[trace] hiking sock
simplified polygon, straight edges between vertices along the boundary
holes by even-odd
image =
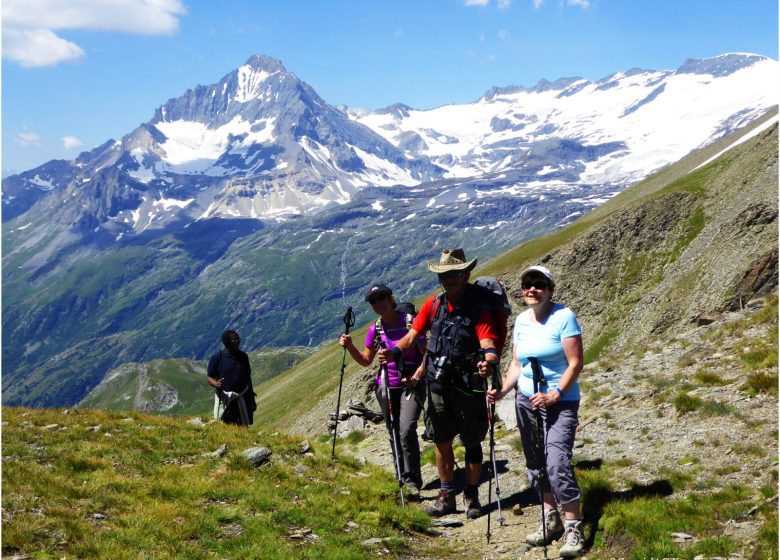
[[[454,483],[450,482],[441,481],[440,484],[441,490],[445,490],[449,493],[452,493],[453,489],[453,484]]]
[[[564,525],[568,530],[568,528],[578,526],[576,525],[582,521],[578,519],[574,520],[564,520]]]

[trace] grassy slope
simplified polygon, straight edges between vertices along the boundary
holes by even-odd
[[[78,404],[82,407],[97,408],[116,411],[132,409],[138,390],[139,381],[142,375],[146,376],[148,389],[142,397],[146,400],[153,400],[159,387],[170,386],[176,390],[178,401],[174,407],[164,411],[165,414],[176,416],[187,415],[210,415],[213,403],[213,391],[207,384],[205,378],[207,362],[179,358],[154,361],[139,364],[133,363],[123,365],[119,370],[126,372],[100,385]],[[256,386],[288,369],[312,352],[308,347],[289,347],[287,348],[267,348],[249,353],[253,376],[253,382]]]
[[[426,555],[434,551],[420,534],[428,525],[427,517],[417,509],[396,506],[397,487],[389,474],[376,467],[361,465],[340,455],[338,461],[330,461],[330,445],[314,443],[314,455],[299,455],[299,439],[213,423],[199,426],[166,417],[75,409],[65,415],[61,409],[36,410],[4,407],[3,411],[2,556],[46,558],[190,558],[370,558],[374,554],[360,543],[369,538],[390,539],[381,546],[396,551],[408,546]],[[253,446],[269,447],[273,453],[270,464],[255,470],[239,452]],[[227,443],[230,451],[221,459],[206,455]],[[312,530],[312,537],[292,538],[292,532]]]

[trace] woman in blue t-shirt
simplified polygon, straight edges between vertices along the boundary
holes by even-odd
[[[580,492],[572,466],[572,459],[580,396],[578,378],[583,365],[583,351],[581,330],[574,314],[569,308],[553,302],[552,298],[555,285],[551,272],[543,266],[532,266],[523,272],[521,278],[524,301],[529,308],[516,318],[513,335],[512,359],[501,389],[488,391],[488,399],[493,403],[516,388],[516,412],[530,483],[540,493],[545,512],[546,542],[541,528],[525,537],[527,543],[542,547],[563,536],[563,545],[559,552],[561,557],[573,557],[583,553],[584,539],[580,510]],[[534,445],[537,432],[536,415],[542,417],[547,473],[545,488],[541,488],[540,473],[544,458],[539,456]],[[537,358],[545,380],[534,394],[533,374],[529,357]],[[558,503],[563,510],[565,519],[563,523],[557,510]]]

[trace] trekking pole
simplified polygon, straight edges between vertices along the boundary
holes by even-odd
[[[388,429],[392,444],[391,449],[393,455],[397,480],[399,485],[400,498],[402,507],[405,507],[402,478],[399,460],[396,438],[394,417],[391,394],[389,384],[389,375],[387,365],[380,365],[380,378],[385,387],[385,396],[387,404],[389,423]],[[380,341],[379,345],[382,349],[386,348],[385,342]]]
[[[536,432],[535,444],[537,455],[541,457],[542,465],[539,478],[540,484],[540,492],[542,531],[544,551],[544,558],[547,560],[547,534],[546,519],[544,509],[544,499],[545,483],[547,480],[546,446],[542,421],[541,409],[535,410],[536,424]],[[533,376],[533,386],[534,394],[538,393],[540,385],[547,384],[536,357],[529,357],[528,359],[531,365]]]
[[[488,409],[489,434],[490,438],[489,442],[490,446],[489,479],[489,488],[488,503],[492,502],[492,483],[495,478],[496,490],[496,496],[499,515],[499,525],[503,526],[504,520],[502,512],[500,497],[500,490],[495,453],[494,425],[495,403],[490,403]],[[493,388],[497,388],[498,384],[497,365],[489,362],[488,367],[491,373],[491,383]],[[490,544],[491,530],[491,515],[492,511],[489,507],[486,536],[487,543]],[[488,385],[487,387],[487,379],[484,379],[484,386],[487,400]]]
[[[340,404],[343,380],[346,364],[346,354],[347,350],[345,345],[343,352],[343,357],[341,366],[339,387],[335,417],[332,452],[332,459],[335,459],[335,451]],[[349,330],[355,323],[355,317],[351,306],[348,306],[347,310],[343,318],[345,329],[344,333],[345,335],[349,334]]]

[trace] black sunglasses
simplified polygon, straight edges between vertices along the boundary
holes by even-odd
[[[466,271],[448,271],[450,272],[440,273],[437,275],[440,280],[444,279],[457,278],[457,279],[466,277]]]
[[[387,295],[388,294],[380,294],[382,295],[375,296],[371,298],[369,298],[368,302],[372,305],[380,302],[386,299]]]
[[[544,290],[549,287],[549,283],[543,280],[535,280],[533,281],[523,281],[522,286],[523,290],[528,290],[533,287],[539,290]]]

